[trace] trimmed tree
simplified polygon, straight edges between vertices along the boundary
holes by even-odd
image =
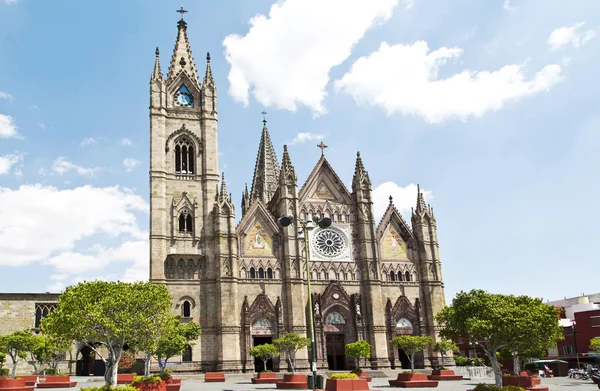
[[[11,378],[15,378],[18,363],[20,359],[26,360],[29,350],[31,350],[35,343],[34,337],[30,331],[26,330],[20,330],[4,336],[0,336],[0,350],[6,353],[11,358],[12,362]]]
[[[292,373],[295,373],[295,358],[297,351],[308,346],[311,342],[309,338],[300,337],[297,333],[291,332],[284,335],[284,336],[273,341],[273,343],[277,348],[280,352],[284,354],[291,368]]]
[[[27,362],[33,367],[35,372],[42,375],[46,369],[49,368],[56,369],[62,353],[70,349],[71,345],[70,343],[56,340],[47,336],[39,335],[41,336],[32,336],[33,343],[28,351],[29,357],[28,355]]]
[[[444,367],[445,356],[446,357],[449,351],[450,352],[458,352],[459,350],[458,346],[452,341],[441,341],[436,343],[435,343],[433,347],[433,351],[440,354],[442,359],[441,363],[441,367]]]
[[[86,345],[106,364],[104,378],[107,385],[116,386],[116,381],[118,366],[125,344],[154,336],[157,328],[162,326],[164,317],[170,316],[171,298],[165,286],[148,282],[127,283],[117,282],[93,281],[68,287],[59,298],[56,310],[43,319],[41,328],[44,333],[60,340],[77,341]],[[100,345],[106,349],[106,353],[99,349]]]
[[[599,353],[600,353],[600,338],[595,338],[590,341],[590,345],[589,347],[590,349]]]
[[[268,360],[279,355],[279,352],[276,346],[272,344],[267,343],[260,345],[254,346],[249,352],[251,356],[261,359],[263,362],[263,371],[267,371],[267,364]],[[259,372],[261,371],[256,371]]]
[[[367,342],[363,340],[359,340],[354,342],[346,344],[345,349],[345,355],[355,358],[356,367],[356,371],[360,373],[362,371],[360,368],[360,358],[364,358],[366,359],[370,358],[371,354],[371,345]]]
[[[440,334],[443,338],[452,339],[459,337],[466,338],[471,341],[478,342],[488,358],[495,373],[495,384],[500,387],[502,383],[502,371],[496,355],[500,350],[507,349],[512,353],[515,363],[515,371],[519,369],[519,352],[534,352],[547,350],[562,338],[562,329],[559,325],[558,318],[559,311],[554,307],[544,304],[542,300],[524,296],[493,294],[480,290],[473,290],[468,293],[460,291],[453,300],[452,305],[439,312],[436,318],[441,327]]]
[[[414,358],[415,354],[421,351],[426,348],[429,344],[433,343],[433,338],[426,336],[407,336],[398,336],[394,338],[390,341],[392,345],[396,346],[401,349],[406,353],[409,360],[411,364],[411,372],[414,372]]]
[[[0,352],[0,376],[7,376],[8,374],[8,370],[4,368],[3,367],[4,364],[6,360],[6,354],[2,352]],[[0,346],[0,350],[2,350],[2,346]]]

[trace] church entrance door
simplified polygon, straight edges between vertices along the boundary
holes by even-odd
[[[101,360],[95,360],[95,357],[91,350],[88,346],[84,346],[80,351],[79,354],[81,358],[76,361],[76,376],[99,376],[104,375],[105,369],[105,363]]]
[[[345,360],[345,341],[344,334],[326,334],[326,344],[327,354],[328,368],[331,370],[342,370],[346,369]]]
[[[262,360],[258,358],[254,358],[254,366],[257,372],[265,370],[273,371],[273,360],[268,360],[266,369],[264,368],[264,364]],[[253,336],[253,347],[256,346],[266,344],[272,344],[272,337],[259,336]]]
[[[399,359],[402,369],[409,369],[411,368],[411,364],[408,356],[404,350],[402,349],[398,349],[398,353]]]

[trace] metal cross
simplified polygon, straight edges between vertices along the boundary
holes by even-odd
[[[184,9],[182,5],[180,9],[175,12],[177,12],[181,14],[181,20],[183,20],[184,13],[186,13],[189,11],[185,10]]]
[[[324,156],[324,149],[328,147],[328,146],[323,143],[323,141],[322,141],[316,146],[320,148],[322,152],[322,156]]]
[[[266,123],[266,116],[267,112],[263,110],[261,113],[263,116],[263,123]]]

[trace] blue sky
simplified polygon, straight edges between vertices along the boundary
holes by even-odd
[[[425,189],[436,214],[447,301],[459,290],[482,288],[496,292],[527,294],[552,300],[597,291],[597,256],[592,244],[597,243],[600,189],[597,172],[600,161],[600,97],[596,73],[600,55],[600,3],[596,1],[470,0],[308,0],[264,1],[231,0],[214,2],[196,1],[185,4],[189,38],[200,74],[204,73],[206,52],[211,51],[213,72],[218,91],[220,164],[238,206],[244,183],[251,182],[264,109],[278,157],[287,142],[301,185],[321,155],[316,145],[322,138],[329,146],[325,155],[349,188],[358,149],[374,185],[376,214],[382,215],[390,193],[407,220],[416,201],[416,183]],[[148,92],[155,47],[160,47],[162,69],[166,72],[175,39],[180,2],[151,0],[89,1],[0,0],[0,292],[59,291],[66,285],[85,279],[101,278],[133,280],[147,275],[148,185]]]

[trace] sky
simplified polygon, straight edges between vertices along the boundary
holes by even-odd
[[[600,2],[593,0],[570,2],[555,0],[227,0],[187,2],[188,36],[200,75],[204,73],[206,52],[210,51],[219,107],[219,162],[241,218],[240,196],[245,184],[251,182],[265,109],[270,133],[279,158],[286,143],[301,186],[321,155],[316,143],[327,143],[326,157],[347,186],[351,186],[356,154],[359,150],[372,181],[377,219],[384,213],[390,194],[408,222],[418,183],[435,211],[447,302],[459,291],[477,288],[499,293],[525,294],[551,300],[598,292],[597,275],[598,257],[593,247],[599,232],[600,96],[597,72],[600,52]],[[78,281],[100,279],[133,281],[148,278],[149,84],[157,46],[163,70],[167,70],[175,39],[181,1],[149,0],[94,1],[0,0],[0,292],[57,292]]]

